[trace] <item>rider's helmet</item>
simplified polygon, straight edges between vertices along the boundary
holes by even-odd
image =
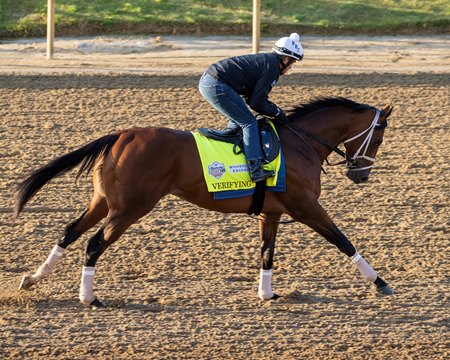
[[[274,45],[272,49],[275,53],[281,56],[287,56],[299,61],[303,60],[303,49],[300,43],[300,37],[298,33],[293,33],[288,37],[284,37],[279,39]]]

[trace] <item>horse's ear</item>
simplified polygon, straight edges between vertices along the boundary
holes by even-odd
[[[392,113],[393,107],[392,105],[386,105],[382,110],[383,114],[385,114],[384,119],[387,119],[390,115]]]

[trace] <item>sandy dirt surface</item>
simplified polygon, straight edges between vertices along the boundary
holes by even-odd
[[[191,131],[201,126],[223,127],[224,120],[202,100],[197,89],[198,78],[208,63],[222,57],[248,52],[248,38],[172,38],[164,39],[73,39],[57,45],[55,60],[45,61],[43,41],[1,42],[0,51],[0,355],[1,359],[93,359],[185,359],[449,359],[449,180],[450,167],[449,72],[449,38],[305,38],[306,60],[274,88],[271,99],[286,109],[317,96],[343,96],[379,107],[389,103],[396,105],[368,185],[354,185],[344,175],[344,169],[326,167],[321,202],[340,228],[396,292],[391,297],[378,296],[345,256],[314,232],[300,224],[280,226],[275,258],[274,289],[282,298],[264,303],[256,297],[259,273],[259,242],[257,221],[245,215],[212,213],[171,196],[163,199],[152,212],[136,224],[100,258],[97,266],[96,293],[109,307],[95,310],[81,306],[77,298],[85,245],[95,228],[70,247],[51,276],[30,291],[17,291],[22,274],[35,270],[45,259],[67,224],[81,214],[93,190],[89,176],[74,183],[74,172],[57,179],[37,195],[17,221],[11,223],[12,191],[25,174],[49,161],[107,133],[132,126],[164,126]]]
[[[201,37],[179,36],[144,37],[104,36],[105,37],[67,38],[57,38],[55,42],[54,59],[50,61],[45,60],[46,48],[45,39],[31,39],[0,42],[0,72],[41,73],[81,72],[85,73],[116,72],[180,75],[198,75],[199,69],[203,70],[211,63],[222,58],[251,52],[251,37],[236,37],[210,36]],[[448,72],[450,64],[450,36],[425,37],[421,36],[395,37],[339,37],[305,36],[302,40],[306,57],[301,66],[293,69],[291,73],[315,73],[320,72],[333,73],[366,72],[378,71],[400,73],[421,71],[426,72]],[[269,51],[276,38],[263,38],[261,42],[261,51]]]

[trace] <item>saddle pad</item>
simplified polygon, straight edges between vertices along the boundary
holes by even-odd
[[[277,174],[277,181],[276,186],[267,186],[265,191],[278,192],[286,192],[286,174],[284,161],[284,157],[282,152],[280,149],[280,168]],[[226,191],[217,192],[213,193],[214,200],[219,200],[235,198],[254,195],[256,191],[256,186],[250,189]]]
[[[235,154],[233,150],[233,144],[222,142],[208,138],[197,132],[192,132],[195,139],[201,160],[205,181],[207,185],[208,191],[213,193],[234,190],[246,190],[255,188],[255,184],[250,178],[244,154]],[[278,155],[270,164],[265,165],[269,170],[271,166],[276,172],[275,176],[267,179],[265,184],[269,187],[276,187],[282,160],[281,148]]]

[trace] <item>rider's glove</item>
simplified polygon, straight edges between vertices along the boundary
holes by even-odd
[[[288,120],[286,115],[284,111],[279,108],[277,108],[277,112],[274,117],[275,120],[279,122],[287,122]]]

